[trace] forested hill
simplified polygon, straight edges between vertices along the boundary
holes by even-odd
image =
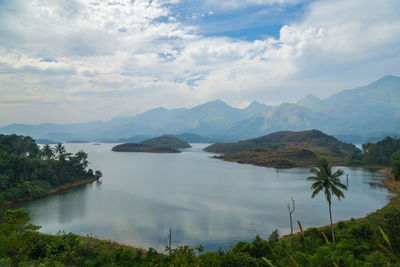
[[[302,131],[298,132],[284,131],[277,132],[260,137],[237,142],[238,143],[217,143],[207,147],[203,150],[218,153],[235,153],[256,148],[262,148],[270,150],[280,150],[288,148],[298,148],[314,150],[325,150],[329,155],[329,151],[337,154],[339,153],[348,155],[353,153],[360,152],[354,145],[342,142],[331,136],[317,130],[311,130],[307,131]]]
[[[162,136],[158,137],[152,138],[141,142],[141,144],[147,145],[153,147],[166,147],[176,149],[190,148],[191,147],[187,142],[183,141],[176,137],[170,136]]]
[[[267,135],[261,137],[233,143],[219,143],[208,146],[203,150],[218,153],[226,153],[225,155],[217,157],[224,160],[255,165],[271,167],[298,167],[313,166],[318,162],[321,157],[326,158],[336,164],[349,164],[354,161],[353,158],[362,152],[354,145],[339,141],[335,138],[317,130],[311,130],[309,131],[294,132],[284,131],[278,132]],[[361,164],[358,161],[353,164]]]
[[[97,178],[101,177],[101,172],[98,171],[94,174],[92,170],[87,168],[89,163],[85,152],[79,151],[74,155],[67,152],[61,143],[53,147],[46,145],[41,149],[31,137],[12,135],[0,135],[0,205],[10,202],[25,199],[29,199],[46,195],[54,188],[79,181]]]

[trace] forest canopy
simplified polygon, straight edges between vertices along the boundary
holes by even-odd
[[[98,170],[95,175],[92,170],[88,168],[88,164],[87,155],[84,151],[80,151],[74,154],[68,153],[62,144],[58,144],[53,147],[46,145],[41,148],[36,144],[35,140],[30,137],[13,135],[0,135],[0,205],[17,200],[33,198],[48,194],[50,190],[59,186],[74,182],[94,178],[102,175]]]

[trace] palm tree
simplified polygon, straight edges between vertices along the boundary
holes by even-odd
[[[60,160],[65,158],[66,149],[65,148],[61,143],[58,143],[55,147],[55,151],[58,155],[58,159]]]
[[[54,157],[54,153],[52,149],[49,144],[47,144],[42,148],[41,153],[42,151],[42,156],[46,159],[48,160]]]
[[[325,159],[321,159],[317,164],[316,168],[309,169],[311,173],[315,174],[315,176],[311,176],[306,179],[314,182],[310,188],[314,190],[311,197],[314,198],[320,191],[324,190],[325,197],[329,204],[329,208],[330,222],[333,242],[335,242],[332,219],[331,203],[332,195],[336,196],[340,200],[345,197],[343,193],[339,188],[347,190],[347,186],[341,183],[340,178],[344,173],[343,170],[339,169],[332,173],[332,165]]]

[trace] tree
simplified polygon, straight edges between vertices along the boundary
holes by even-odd
[[[98,181],[102,176],[102,172],[100,170],[96,170],[95,173],[95,177]]]
[[[6,254],[11,260],[13,266],[19,266],[19,264],[23,259],[27,258],[32,248],[32,244],[29,240],[29,236],[31,232],[36,232],[40,227],[33,225],[29,223],[30,219],[28,212],[22,208],[14,210],[6,210],[3,217],[4,221],[0,226],[0,232],[4,239],[0,247]]]
[[[334,243],[335,239],[332,220],[332,212],[331,208],[332,202],[332,195],[336,196],[340,200],[345,197],[343,193],[339,188],[347,190],[347,186],[341,183],[340,178],[344,173],[343,170],[339,169],[332,173],[332,165],[325,159],[323,159],[318,162],[316,167],[310,169],[310,173],[316,174],[315,176],[311,176],[306,179],[314,182],[310,188],[314,190],[311,197],[314,198],[320,191],[324,190],[325,197],[328,202],[329,206],[330,223],[331,227],[332,237]]]
[[[77,159],[84,169],[86,169],[88,167],[89,161],[87,160],[88,156],[87,153],[86,153],[82,150],[78,151],[75,155],[76,160]]]
[[[42,148],[41,153],[43,158],[48,160],[54,157],[54,153],[50,145],[48,144],[47,144]]]
[[[64,146],[60,143],[58,143],[55,147],[55,152],[57,153],[58,157],[59,160],[64,159],[65,159],[66,150]]]
[[[392,174],[395,181],[400,181],[400,160],[396,160],[392,165]]]
[[[292,215],[295,210],[295,202],[293,198],[291,198],[292,202],[292,207],[291,207],[289,202],[288,204],[288,208],[290,219],[291,235],[292,237],[293,233],[293,228],[292,219]]]

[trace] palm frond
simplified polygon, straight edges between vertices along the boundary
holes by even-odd
[[[274,267],[274,266],[267,258],[263,257],[262,258],[270,267]]]
[[[392,251],[393,251],[390,240],[386,234],[381,227],[378,227],[379,230],[385,241],[389,246]]]
[[[311,197],[313,198],[323,189],[322,185],[321,187],[314,190]]]
[[[345,198],[344,194],[341,190],[336,187],[331,187],[331,191],[333,194],[334,195],[340,200],[341,198]]]
[[[381,243],[377,243],[380,248],[391,258],[395,258],[393,254],[383,245]]]

